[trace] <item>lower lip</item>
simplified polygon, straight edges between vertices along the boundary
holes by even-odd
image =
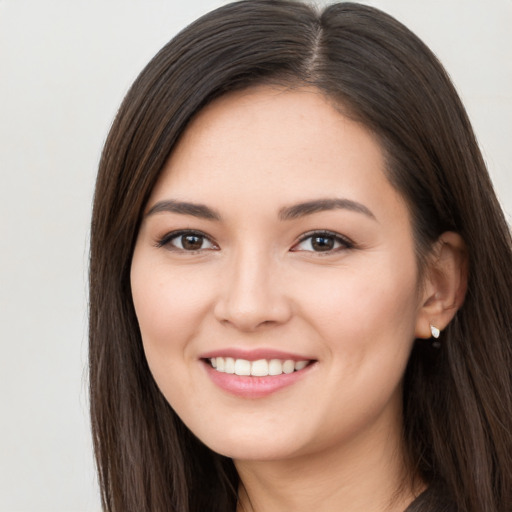
[[[312,368],[315,364],[311,363],[304,369],[287,374],[283,374],[275,376],[266,376],[262,377],[248,376],[240,376],[217,371],[206,362],[203,362],[209,377],[221,389],[229,393],[240,397],[253,399],[266,397],[286,387],[293,385],[309,373]]]

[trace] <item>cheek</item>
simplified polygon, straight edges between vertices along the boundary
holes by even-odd
[[[415,265],[398,267],[391,264],[377,267],[372,272],[337,272],[324,282],[325,287],[315,287],[315,293],[309,294],[304,306],[304,315],[323,345],[323,357],[325,372],[331,376],[332,391],[329,396],[336,396],[339,401],[339,408],[353,419],[352,428],[360,427],[359,422],[379,414],[393,396],[399,401],[401,382],[414,340],[417,309],[416,274]],[[336,429],[336,422],[346,421],[336,416],[333,420],[332,428]],[[330,397],[324,405],[326,409],[333,406]]]
[[[176,353],[185,351],[186,341],[192,337],[198,326],[200,316],[205,308],[207,285],[203,280],[191,278],[192,276],[172,269],[168,264],[141,264],[136,252],[132,263],[131,278],[132,296],[146,354],[150,366],[170,364]]]
[[[197,315],[203,307],[203,302],[207,299],[210,286],[206,280],[196,272],[184,272],[178,267],[170,265],[166,261],[146,264],[141,256],[140,260],[135,252],[131,272],[131,286],[133,299],[138,318],[141,325],[146,325],[154,331],[167,325],[182,321],[186,317]]]
[[[385,261],[368,269],[364,266],[344,269],[335,269],[331,272],[307,283],[302,288],[308,292],[302,294],[303,314],[323,334],[323,338],[330,341],[332,350],[341,350],[360,355],[365,348],[389,350],[403,350],[404,346],[409,349],[413,339],[418,308],[417,281],[416,267],[414,263],[401,261],[401,266],[390,260]]]
[[[178,410],[187,409],[187,401],[198,394],[193,392],[195,383],[187,371],[191,363],[195,362],[191,349],[191,341],[196,335],[205,306],[206,297],[203,283],[189,274],[174,269],[164,262],[152,264],[143,258],[139,259],[135,252],[131,272],[131,280],[132,296],[141,334],[143,347],[148,365],[155,381],[168,402]]]

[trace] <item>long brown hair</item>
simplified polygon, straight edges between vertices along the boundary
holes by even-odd
[[[146,363],[131,296],[129,275],[131,260],[143,208],[170,153],[192,117],[210,101],[228,92],[267,82],[290,86],[313,85],[335,101],[340,109],[376,134],[387,157],[388,178],[408,202],[413,220],[418,258],[421,265],[433,242],[446,230],[458,231],[466,243],[470,264],[467,300],[442,335],[442,347],[437,350],[418,340],[411,355],[404,382],[404,438],[409,460],[416,474],[466,512],[510,512],[512,483],[512,254],[510,233],[497,201],[467,115],[445,71],[425,45],[398,21],[373,8],[351,3],[332,4],[322,12],[298,2],[282,0],[249,0],[226,5],[200,18],[167,44],[142,71],[123,101],[104,147],[97,180],[92,222],[90,272],[90,393],[93,436],[104,510],[112,511],[223,512],[235,511],[238,477],[231,460],[209,450],[185,427],[158,390]]]

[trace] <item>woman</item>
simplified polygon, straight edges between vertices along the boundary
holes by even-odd
[[[272,510],[509,511],[511,506],[512,473],[511,296],[511,239],[464,109],[442,67],[428,49],[400,23],[376,9],[349,3],[332,5],[319,14],[300,2],[256,0],[229,4],[197,20],[163,48],[140,75],[125,98],[106,142],[97,182],[91,234],[90,312],[90,379],[92,424],[104,509],[115,511],[268,511]]]

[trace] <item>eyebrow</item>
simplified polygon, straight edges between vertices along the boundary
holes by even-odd
[[[145,217],[162,212],[168,212],[188,215],[208,220],[213,220],[220,221],[221,217],[219,213],[212,209],[204,205],[200,204],[170,200],[166,200],[158,202],[150,208]]]
[[[282,208],[279,213],[279,218],[282,220],[290,220],[313,214],[319,212],[340,209],[348,210],[363,214],[374,220],[377,220],[375,216],[367,207],[360,203],[352,200],[341,198],[335,198],[331,199],[322,199],[309,201]]]
[[[279,220],[291,220],[319,212],[339,209],[343,209],[363,214],[372,219],[376,220],[375,216],[367,207],[360,203],[352,200],[339,198],[321,199],[308,201],[282,208],[279,212]],[[162,212],[167,212],[193,216],[201,219],[220,221],[222,217],[218,212],[203,204],[192,203],[173,200],[164,200],[158,202],[150,208],[146,215],[149,216]]]

